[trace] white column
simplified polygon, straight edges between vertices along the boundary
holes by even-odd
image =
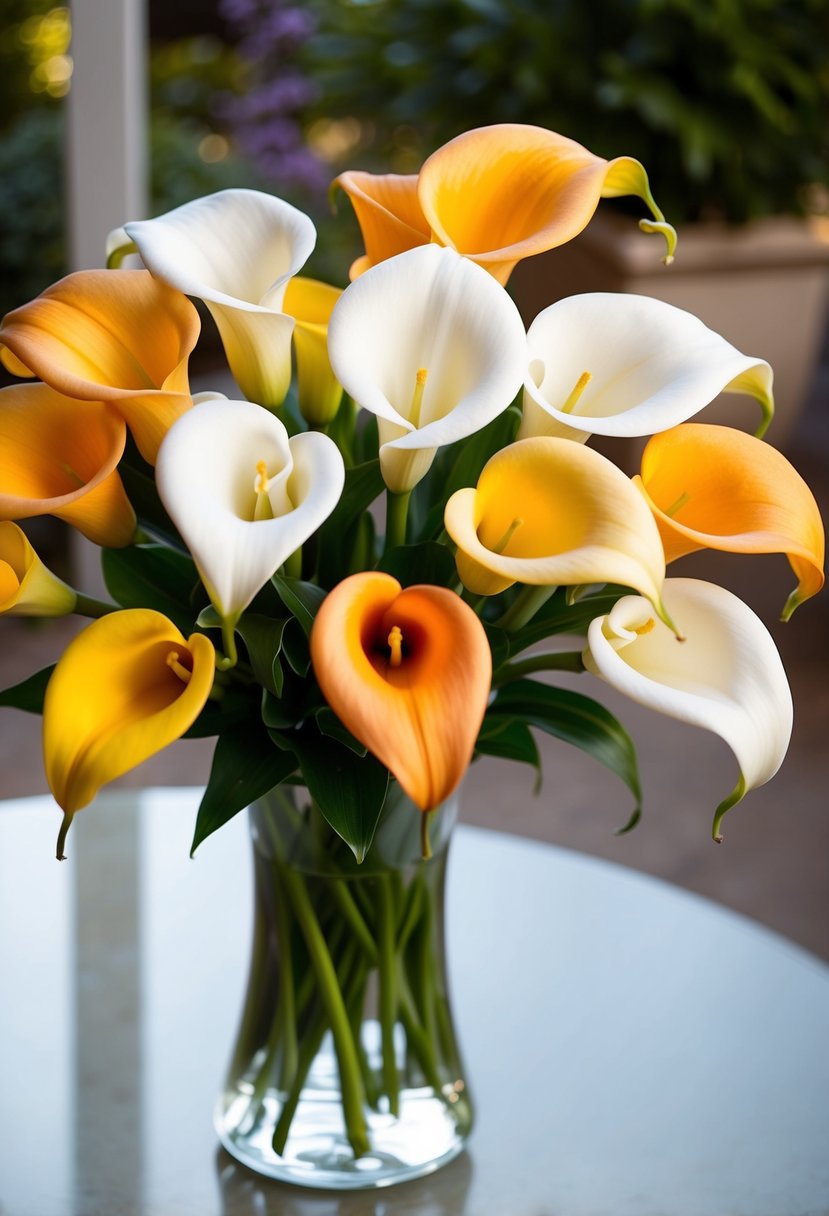
[[[71,0],[73,73],[68,103],[67,178],[70,262],[73,270],[100,267],[104,262],[104,244],[109,231],[127,220],[147,217],[147,125],[146,0]]]
[[[147,80],[147,0],[71,0],[73,74],[68,99],[66,166],[69,262],[72,271],[104,266],[106,234],[128,220],[146,218],[148,205]],[[73,538],[72,555],[76,584],[88,594],[101,595],[103,585],[97,548],[79,536]]]

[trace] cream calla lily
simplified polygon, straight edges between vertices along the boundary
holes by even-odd
[[[688,639],[680,645],[659,620],[646,600],[633,596],[620,599],[608,615],[591,622],[584,659],[586,668],[632,699],[656,711],[718,733],[734,752],[742,774],[736,788],[719,806],[714,822],[714,836],[718,840],[721,817],[749,790],[769,781],[781,765],[790,739],[793,715],[791,694],[777,649],[768,631],[751,609],[729,591],[710,583],[689,579],[666,579],[663,592],[668,609],[682,620]]]
[[[126,442],[126,423],[110,404],[91,400],[80,404],[42,384],[14,385],[0,390],[0,519],[22,519],[49,514],[66,521],[95,543],[109,548],[129,545],[136,531],[136,518],[116,469]]]
[[[298,434],[289,440],[284,424],[266,410],[249,402],[214,399],[198,404],[171,429],[160,450],[156,471],[156,484],[165,507],[187,543],[216,610],[230,628],[263,585],[332,512],[344,485],[344,464],[336,445],[325,435],[311,432]]]
[[[217,324],[231,370],[246,397],[273,408],[283,402],[291,380],[291,341],[295,319],[283,310],[286,285],[304,264],[314,247],[317,232],[308,216],[279,198],[253,190],[231,189],[200,198],[149,221],[129,222],[110,236],[110,257],[117,257],[124,247],[118,243],[126,239],[137,249],[146,267],[157,277],[186,294],[203,300]]]
[[[757,434],[763,434],[773,414],[772,370],[764,360],[746,356],[688,312],[651,297],[622,293],[589,293],[566,298],[541,311],[528,330],[529,368],[525,383],[523,416],[518,438],[549,435],[584,441],[592,434],[625,437],[652,434],[666,430],[698,413],[721,392],[745,393],[758,399],[764,414]]]
[[[65,616],[73,612],[77,601],[77,593],[51,572],[39,558],[24,532],[13,522],[0,522],[0,615],[51,617]]]
[[[451,250],[432,245],[412,249],[371,269],[349,286],[333,310],[328,333],[329,354],[335,375],[354,400],[378,418],[381,469],[388,489],[400,494],[409,490],[426,474],[438,447],[460,440],[479,430],[509,406],[522,382],[526,358],[526,335],[518,311],[503,288],[476,265]]]
[[[59,859],[72,816],[94,798],[101,786],[119,777],[182,736],[199,715],[212,688],[216,654],[206,635],[194,634],[187,640],[163,614],[147,609],[131,609],[112,613],[92,623],[67,646],[47,686],[43,714],[43,740],[47,780],[55,798],[66,814],[57,845]]]
[[[445,510],[445,528],[458,547],[457,566],[462,582],[476,594],[495,595],[516,582],[544,586],[613,582],[636,588],[658,608],[665,569],[661,540],[651,514],[635,501],[641,497],[630,480],[614,464],[593,450],[562,439],[540,437],[517,442],[495,454],[483,469],[476,488],[461,489],[451,496]]]

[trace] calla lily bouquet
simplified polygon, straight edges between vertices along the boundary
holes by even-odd
[[[4,319],[0,352],[9,372],[41,381],[2,389],[0,400],[0,610],[17,615],[84,613],[98,618],[70,644],[56,666],[3,693],[4,703],[43,710],[46,772],[64,816],[58,854],[71,818],[109,782],[182,735],[217,735],[215,760],[198,818],[194,847],[244,805],[282,781],[304,780],[329,823],[360,859],[367,851],[392,777],[427,816],[455,789],[476,753],[539,764],[532,726],[584,747],[618,772],[640,802],[633,746],[617,721],[592,700],[533,678],[542,671],[587,669],[653,709],[720,732],[736,753],[740,777],[714,818],[775,772],[787,748],[793,709],[772,638],[749,608],[718,586],[665,575],[666,563],[699,548],[787,553],[797,579],[784,616],[823,585],[823,529],[812,494],[785,458],[760,439],[773,413],[771,368],[742,353],[691,315],[651,298],[606,294],[578,295],[545,309],[526,330],[504,285],[517,260],[565,242],[585,226],[602,196],[637,193],[653,213],[640,226],[664,236],[670,261],[676,237],[652,199],[643,167],[625,156],[607,163],[561,135],[510,124],[468,132],[437,151],[413,177],[346,172],[335,181],[355,206],[366,244],[345,291],[299,276],[316,238],[311,219],[277,198],[246,190],[227,190],[110,234],[108,270],[73,273]],[[95,603],[48,572],[15,521],[42,514],[58,516],[100,546],[111,603]],[[247,401],[189,392],[187,364],[200,330],[191,296],[203,301],[217,324],[231,369]],[[722,391],[751,394],[761,410],[756,436],[690,420]],[[633,480],[585,443],[593,435],[652,436]],[[578,648],[537,650],[536,643],[561,635],[581,635]],[[135,251],[147,269],[118,268]],[[385,519],[372,507],[386,493]]]
[[[639,226],[664,238],[669,262],[677,239],[651,197],[644,168],[625,156],[607,163],[562,135],[512,124],[472,131],[450,142],[410,177],[344,172],[334,185],[352,201],[366,244],[344,291],[299,275],[316,239],[310,219],[277,197],[230,189],[110,234],[108,270],[73,273],[6,317],[0,328],[0,356],[9,372],[31,381],[0,390],[0,612],[14,615],[95,617],[51,668],[0,694],[0,703],[43,712],[47,780],[63,812],[58,857],[73,817],[107,784],[180,737],[217,736],[214,760],[198,814],[193,849],[242,808],[280,789],[303,786],[328,842],[345,854],[314,918],[306,886],[280,862],[295,925],[279,970],[279,1010],[268,1042],[251,1039],[241,1122],[258,1126],[269,1084],[279,1090],[272,1151],[283,1154],[307,1072],[327,1026],[336,1044],[346,1138],[356,1158],[369,1151],[364,1099],[395,1115],[400,1107],[394,1024],[399,1013],[420,1073],[444,1102],[460,1102],[437,964],[423,961],[424,926],[437,920],[429,888],[414,878],[406,891],[382,873],[368,895],[336,878],[358,863],[371,872],[372,843],[386,807],[403,792],[419,814],[419,854],[430,857],[430,817],[454,792],[475,755],[494,755],[541,767],[533,728],[582,747],[621,776],[635,800],[628,827],[639,818],[640,789],[633,744],[619,722],[591,697],[551,684],[545,673],[590,671],[643,705],[719,733],[733,749],[740,773],[714,813],[715,839],[725,811],[778,770],[791,735],[792,699],[774,641],[751,609],[719,585],[666,574],[666,564],[698,549],[786,553],[797,581],[783,617],[823,586],[824,534],[815,500],[795,469],[761,438],[773,412],[772,371],[763,359],[743,354],[693,316],[652,298],[605,294],[576,295],[542,311],[527,331],[504,285],[518,260],[568,241],[586,225],[602,197],[638,194],[651,213]],[[69,587],[43,565],[17,521],[44,514],[58,516],[102,548],[107,604]],[[205,303],[244,400],[190,392],[187,366],[200,330],[191,296]],[[756,435],[691,420],[723,390],[751,395],[759,405]],[[381,1052],[374,1070],[351,1024],[374,966],[379,968]],[[586,443],[592,436],[651,436],[634,479]],[[122,269],[126,254],[139,254],[144,269]]]

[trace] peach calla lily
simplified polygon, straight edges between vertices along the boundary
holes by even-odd
[[[116,467],[125,448],[126,426],[122,417],[108,403],[89,401],[82,405],[42,384],[13,385],[0,391],[0,519],[22,519],[47,514],[63,519],[96,544],[115,548],[129,544],[135,534],[136,516],[128,500]]]
[[[692,579],[666,579],[663,591],[667,606],[683,622],[688,639],[681,645],[657,618],[646,599],[630,596],[617,601],[610,613],[591,622],[584,659],[586,668],[632,699],[656,711],[718,733],[733,750],[740,768],[740,778],[734,792],[718,806],[713,831],[718,841],[721,816],[750,790],[766,782],[776,773],[786,753],[792,729],[793,712],[791,695],[780,657],[768,631],[753,611],[732,593],[714,584]]]
[[[113,613],[93,622],[67,646],[47,686],[43,715],[43,739],[47,780],[55,798],[65,813],[58,844],[59,859],[72,816],[94,798],[101,786],[117,778],[182,736],[196,720],[212,689],[216,653],[205,635],[194,634],[187,640],[164,615],[148,609],[130,609]]]
[[[481,265],[504,285],[519,260],[566,243],[586,227],[602,197],[637,194],[649,208],[654,219],[639,222],[644,231],[662,233],[667,245],[666,261],[672,260],[677,235],[653,201],[644,167],[629,156],[606,161],[568,138],[538,127],[520,124],[498,124],[465,132],[441,147],[425,161],[417,178],[345,173],[335,180],[351,197],[364,237],[367,255],[352,266],[352,278],[377,262],[431,239],[455,250]]]
[[[315,620],[310,641],[314,670],[326,700],[351,732],[392,772],[408,795],[422,811],[432,810],[453,792],[468,767],[487,702],[491,678],[491,654],[485,631],[475,614],[453,591],[425,584],[404,588],[388,574],[368,571],[346,578],[325,598]]]
[[[15,523],[0,521],[0,615],[55,617],[68,615],[74,611],[77,599],[76,592],[50,571],[39,558],[25,534]]]
[[[431,233],[418,200],[418,175],[373,174],[361,171],[347,171],[336,178],[332,188],[340,187],[350,199],[360,226],[366,253],[352,264],[349,273],[352,280],[374,265],[409,249],[431,242]]]
[[[287,202],[266,193],[245,189],[228,189],[190,202],[154,219],[124,224],[122,240],[130,242],[152,274],[186,294],[203,300],[216,322],[232,373],[246,398],[272,409],[282,404],[291,381],[291,341],[296,321],[319,324],[318,300],[308,298],[311,292],[295,294],[293,304],[301,311],[290,314],[286,297],[289,281],[297,274],[313,250],[317,232],[310,218]],[[118,234],[110,236],[110,255],[118,257]],[[310,314],[303,314],[307,302]]]
[[[388,489],[396,493],[408,492],[427,473],[438,447],[465,438],[483,427],[509,406],[520,387],[526,363],[526,336],[520,315],[504,289],[478,267],[451,250],[431,245],[408,251],[377,266],[348,286],[333,311],[327,336],[333,372],[357,404],[378,416],[381,470]]]
[[[825,542],[823,525],[817,504],[808,486],[782,453],[748,434],[728,427],[691,423],[652,437],[643,453],[640,477],[634,478],[653,512],[661,534],[668,562],[703,548],[743,553],[785,553],[799,582],[783,609],[782,619],[787,620],[799,604],[823,588]]]
[[[563,439],[539,437],[514,443],[494,455],[484,467],[476,488],[461,489],[450,497],[445,510],[445,528],[458,547],[457,566],[462,581],[474,594],[495,595],[517,582],[539,586],[576,585],[611,581],[638,589],[661,612],[661,588],[665,568],[661,541],[653,519],[629,478],[598,452]]]
[[[337,504],[344,484],[344,463],[336,445],[325,434],[302,432],[289,440],[285,426],[270,412],[250,402],[216,399],[200,402],[172,427],[160,449],[155,480],[164,505],[186,541],[217,612],[226,624],[226,645],[236,621],[261,587],[325,520]]]
[[[0,328],[0,356],[8,369],[17,375],[35,375],[62,394],[82,401],[107,402],[125,419],[145,460],[153,464],[160,441],[173,421],[192,406],[186,364],[199,336],[200,324],[196,310],[185,297],[141,270],[90,271],[68,275],[28,304],[6,315]]]
[[[549,435],[584,441],[593,433],[621,437],[649,435],[679,424],[700,411],[722,391],[753,395],[764,410],[758,435],[764,432],[773,414],[772,371],[764,360],[744,355],[690,313],[653,298],[628,293],[589,293],[566,298],[541,311],[528,330],[529,370],[525,383],[523,416],[518,438]]]

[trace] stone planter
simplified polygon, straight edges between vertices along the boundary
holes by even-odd
[[[791,218],[770,218],[740,228],[721,225],[690,225],[680,229],[676,261],[668,268],[660,263],[660,242],[639,232],[634,220],[606,209],[598,213],[586,230],[569,244],[518,264],[509,285],[527,325],[545,306],[574,293],[603,291],[630,292],[656,297],[695,314],[746,354],[764,358],[773,366],[776,412],[768,437],[778,448],[784,445],[810,390],[825,331],[827,305],[829,301],[829,240],[820,238],[816,224]],[[758,420],[757,407],[747,398],[730,393],[706,408],[700,420],[753,430]]]

